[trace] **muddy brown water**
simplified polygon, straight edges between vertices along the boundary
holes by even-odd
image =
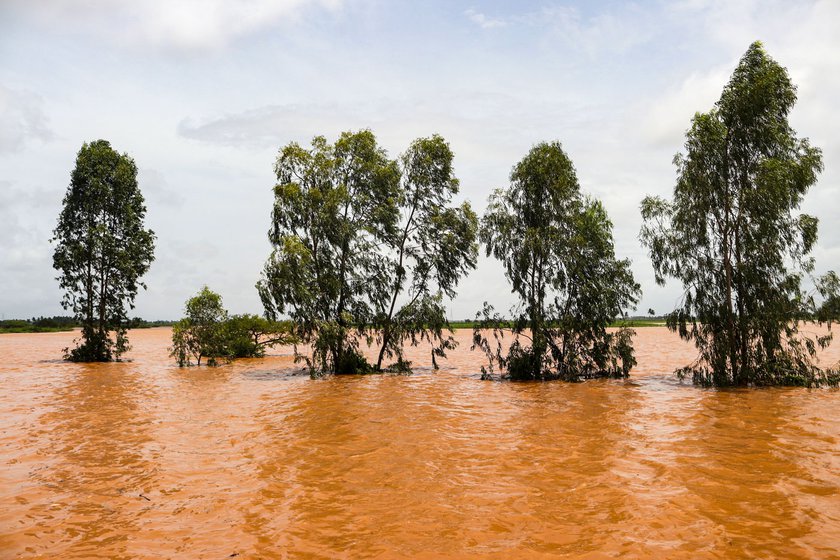
[[[0,558],[688,558],[840,558],[840,391],[828,389],[705,390],[678,383],[669,372],[691,360],[693,349],[662,328],[639,328],[635,340],[639,364],[628,381],[522,384],[479,381],[480,353],[469,351],[469,331],[458,331],[462,343],[436,374],[429,370],[426,350],[411,353],[418,368],[412,376],[335,377],[315,380],[299,375],[286,347],[261,360],[244,360],[218,368],[176,368],[166,354],[170,331],[164,328],[130,332],[132,362],[90,365],[64,363],[57,359],[74,334],[0,335]],[[840,360],[837,346],[824,354],[823,363]]]

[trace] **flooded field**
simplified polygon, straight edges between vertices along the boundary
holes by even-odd
[[[482,355],[469,351],[469,331],[459,331],[461,346],[436,374],[421,366],[413,376],[332,377],[316,381],[297,374],[288,349],[276,349],[276,355],[215,368],[178,369],[167,356],[169,328],[131,332],[131,363],[91,365],[71,364],[58,360],[72,333],[0,336],[0,558],[597,558],[840,558],[840,391],[825,389],[704,390],[678,383],[669,372],[692,359],[693,350],[663,328],[638,328],[636,342],[639,364],[628,381],[528,384],[478,381]],[[425,365],[428,355],[424,349],[408,358]],[[840,359],[837,346],[823,357],[830,364]]]

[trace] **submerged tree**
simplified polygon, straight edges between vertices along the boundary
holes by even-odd
[[[231,315],[223,325],[223,334],[227,355],[230,359],[241,358],[254,358],[263,357],[267,348],[279,345],[287,345],[295,343],[295,339],[291,332],[291,325],[286,321],[273,321],[254,314]]]
[[[801,288],[802,275],[813,272],[815,262],[808,256],[817,238],[817,218],[793,214],[822,169],[821,151],[804,139],[797,139],[787,117],[797,98],[786,70],[767,55],[760,41],[748,48],[712,111],[695,115],[686,137],[686,154],[674,158],[679,174],[672,201],[648,196],[640,206],[645,223],[641,231],[642,242],[649,248],[658,284],[664,284],[666,276],[681,280],[685,291],[680,306],[667,317],[667,325],[684,339],[693,341],[700,352],[696,362],[676,372],[682,377],[691,376],[695,383],[706,385],[815,385],[828,378],[813,364],[817,346],[826,347],[831,336],[808,338],[799,330],[798,319],[815,316],[814,299]],[[824,283],[826,294],[830,298],[831,283]]]
[[[209,365],[215,365],[219,359],[226,356],[224,345],[223,326],[228,317],[228,311],[223,307],[221,295],[204,286],[197,294],[188,300],[185,305],[185,317],[173,325],[172,336],[173,345],[170,351],[170,356],[175,357],[180,367],[189,366],[193,357],[200,366],[203,358],[208,358]]]
[[[364,329],[372,323],[375,312],[371,302],[385,300],[390,288],[386,263],[381,259],[380,249],[397,235],[400,175],[397,163],[389,159],[369,130],[356,133],[344,132],[334,144],[329,144],[324,137],[315,137],[309,151],[294,142],[281,149],[275,167],[278,183],[274,188],[275,200],[269,237],[274,248],[257,286],[267,315],[272,320],[287,312],[294,323],[294,334],[304,343],[312,344],[312,355],[304,357],[312,372],[353,373],[369,371],[370,367],[358,346],[367,334]]]
[[[379,349],[375,370],[382,371],[384,358],[397,358],[391,369],[405,371],[411,365],[403,360],[403,347],[407,341],[413,345],[424,339],[433,345],[432,356],[433,365],[437,367],[436,357],[445,357],[445,351],[456,346],[450,331],[442,297],[454,297],[457,283],[476,263],[477,251],[476,236],[478,219],[468,203],[451,207],[451,198],[458,193],[459,182],[453,173],[451,149],[442,137],[436,135],[414,141],[400,160],[402,180],[399,196],[400,224],[396,236],[389,242],[391,257],[387,264],[389,290],[386,299],[375,302],[378,309],[374,324]],[[404,304],[398,306],[399,297],[406,292]]]
[[[433,360],[455,344],[443,331],[449,328],[442,299],[453,296],[459,278],[475,265],[477,219],[468,205],[449,206],[459,186],[452,173],[452,152],[440,136],[416,140],[399,162],[389,159],[369,130],[343,133],[334,145],[316,136],[309,151],[293,143],[281,149],[275,168],[278,181],[269,237],[274,247],[257,286],[269,319],[288,312],[300,341],[311,345],[313,355],[304,357],[313,373],[360,373],[385,370],[384,359],[397,358],[389,369],[405,370],[411,365],[403,360],[403,344],[426,340],[433,344]],[[377,344],[377,362],[371,365],[361,352],[361,344]]]
[[[615,259],[611,223],[601,203],[581,194],[573,165],[558,142],[537,144],[512,170],[510,188],[493,192],[481,226],[480,237],[488,253],[501,261],[519,303],[511,310],[511,320],[505,321],[486,303],[474,330],[474,343],[487,353],[491,367],[497,363],[511,379],[561,379],[570,381],[599,376],[626,376],[635,363],[632,345],[632,330],[623,327],[611,333],[606,329],[614,319],[637,302],[641,290],[631,274],[629,261]],[[514,340],[505,353],[502,343],[505,329],[513,332]],[[491,328],[495,344],[484,334]]]
[[[221,296],[205,286],[185,304],[185,317],[173,325],[171,355],[181,367],[192,365],[193,358],[200,367],[203,358],[207,358],[207,364],[212,366],[237,358],[263,357],[266,347],[294,343],[294,338],[290,333],[290,327],[287,323],[271,321],[255,315],[229,315],[223,305]]]
[[[146,286],[139,280],[147,271],[153,258],[155,234],[144,227],[146,207],[137,183],[137,168],[132,158],[114,151],[106,140],[99,140],[84,144],[79,151],[53,239],[56,244],[52,265],[62,274],[57,278],[65,294],[62,300],[63,308],[72,310],[81,325],[82,342],[67,353],[67,358],[74,361],[108,361],[119,358],[129,347],[126,334],[127,312],[134,307],[134,300],[140,288]]]

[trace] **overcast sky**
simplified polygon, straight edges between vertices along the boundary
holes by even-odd
[[[393,157],[405,149],[413,138],[440,132],[451,144],[464,197],[481,213],[492,188],[507,186],[510,169],[537,141],[560,140],[575,164],[582,190],[602,199],[614,223],[617,255],[633,259],[633,272],[645,291],[638,312],[671,310],[680,292],[677,284],[656,287],[649,258],[638,242],[640,200],[647,194],[670,195],[676,179],[671,157],[680,150],[693,113],[710,109],[750,42],[761,39],[771,56],[788,69],[800,96],[790,118],[796,131],[824,150],[825,171],[802,207],[821,219],[816,270],[840,269],[840,111],[840,5],[839,1],[520,2],[329,0],[39,0],[1,0],[0,5],[0,314],[6,318],[62,314],[49,241],[77,152],[83,142],[103,138],[135,159],[148,208],[147,223],[157,234],[156,259],[145,279],[149,290],[138,295],[136,314],[149,319],[178,319],[184,301],[204,284],[221,293],[231,312],[263,312],[254,285],[270,249],[266,236],[272,203],[273,163],[278,147],[292,141],[307,142],[318,133],[333,139],[341,131],[370,127]],[[500,266],[483,258],[477,270],[460,284],[460,295],[449,306],[453,318],[472,317],[485,299],[504,307],[512,300]]]

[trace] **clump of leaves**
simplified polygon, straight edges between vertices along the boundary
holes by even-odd
[[[612,332],[606,329],[614,319],[639,300],[640,288],[631,274],[629,261],[615,258],[611,223],[601,203],[581,193],[573,165],[558,142],[537,144],[512,170],[510,188],[493,192],[481,225],[480,238],[490,254],[501,261],[518,302],[504,319],[487,302],[477,315],[472,345],[486,352],[491,370],[497,365],[510,379],[523,380],[560,379],[570,381],[606,376],[625,377],[636,363],[632,346],[633,330],[624,327]],[[505,333],[513,334],[513,342],[505,349]]]

